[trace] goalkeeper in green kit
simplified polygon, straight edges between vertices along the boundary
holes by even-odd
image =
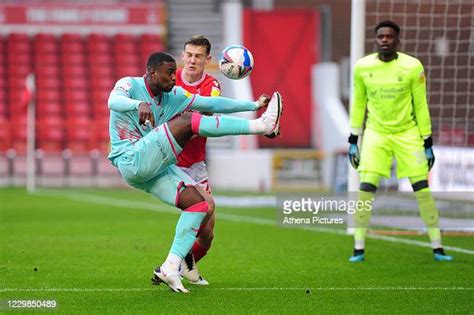
[[[360,188],[358,196],[364,206],[355,213],[356,228],[354,237],[355,243],[353,255],[348,259],[352,262],[360,262],[365,260],[365,241],[371,214],[371,204],[382,176],[389,177],[393,158],[397,159],[397,178],[408,177],[413,188],[419,207],[420,214],[426,226],[432,246],[434,259],[438,261],[450,261],[454,259],[445,253],[442,246],[438,211],[428,186],[428,173],[434,163],[435,158],[432,149],[431,126],[430,116],[426,96],[426,86],[423,66],[419,60],[398,51],[400,27],[392,21],[383,21],[375,27],[376,44],[379,51],[357,60],[354,70],[354,88],[350,119],[351,134],[349,138],[349,158],[352,165],[360,174]],[[360,155],[357,143],[362,130],[366,108],[368,114]]]

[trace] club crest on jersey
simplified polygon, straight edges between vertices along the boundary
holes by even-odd
[[[211,92],[211,96],[219,96],[220,94],[220,89],[217,87],[212,87]]]
[[[194,95],[188,91],[184,89],[183,88],[184,94],[187,98],[190,98]]]

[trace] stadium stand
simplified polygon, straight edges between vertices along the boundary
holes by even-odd
[[[26,148],[26,106],[24,98],[25,78],[32,71],[36,76],[36,94],[35,98],[37,147],[45,152],[58,152],[68,149],[74,152],[83,153],[95,150],[106,153],[108,149],[108,116],[107,99],[114,82],[119,78],[126,75],[140,75],[144,73],[143,61],[153,52],[164,49],[160,36],[148,34],[139,35],[123,34],[109,35],[94,33],[85,36],[72,33],[65,33],[60,35],[41,33],[32,36],[18,33],[13,33],[0,38],[0,124],[3,128],[0,138],[0,152],[5,152],[9,149],[15,149],[17,153],[24,153]]]

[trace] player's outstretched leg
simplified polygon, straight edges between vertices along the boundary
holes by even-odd
[[[420,214],[427,228],[428,233],[433,250],[433,258],[437,261],[452,261],[453,257],[445,253],[442,245],[440,228],[439,227],[439,213],[429,187],[427,176],[421,176],[419,177],[410,177],[410,181],[418,203]]]
[[[168,256],[164,263],[154,271],[154,279],[152,280],[155,284],[162,282],[166,283],[172,291],[186,293],[190,292],[182,285],[179,269],[182,261],[189,252],[196,239],[197,233],[204,218],[209,210],[209,205],[195,187],[186,187],[179,195],[177,206],[183,210],[177,224],[175,236]]]
[[[192,132],[195,134],[206,137],[217,137],[229,135],[248,135],[252,134],[257,135],[264,135],[270,138],[277,137],[280,133],[280,121],[283,109],[283,101],[279,93],[275,92],[272,97],[266,110],[259,119],[249,120],[231,116],[205,116],[195,113],[192,116]]]

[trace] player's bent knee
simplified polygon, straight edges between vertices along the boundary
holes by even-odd
[[[182,210],[184,210],[194,205],[202,202],[206,202],[206,204],[208,204],[204,197],[202,196],[196,188],[192,186],[189,186],[182,190],[179,194],[178,204],[177,202],[176,206]]]
[[[371,192],[375,193],[377,189],[377,186],[373,184],[365,182],[362,182],[360,185],[360,190],[363,191],[367,192]]]
[[[416,192],[429,187],[428,181],[426,180],[423,180],[416,182],[412,184],[413,191]]]

